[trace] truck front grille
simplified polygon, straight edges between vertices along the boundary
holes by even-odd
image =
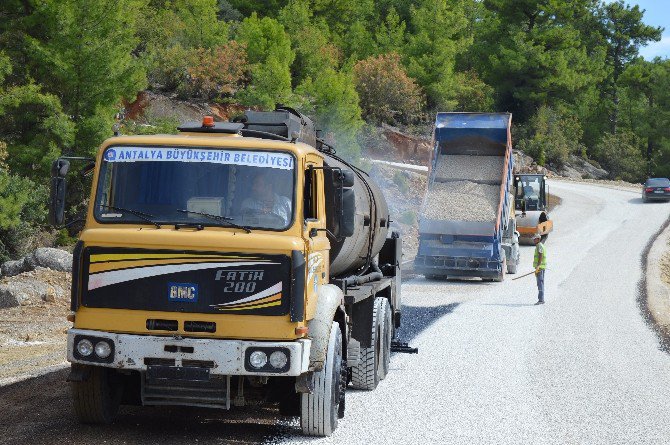
[[[165,405],[192,406],[223,409],[230,410],[230,376],[210,376],[210,380],[202,381],[167,379],[153,379],[149,377],[147,372],[143,372],[141,394],[143,405]]]

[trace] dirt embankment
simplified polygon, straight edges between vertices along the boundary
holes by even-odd
[[[38,373],[42,370],[65,364],[66,335],[64,331],[72,325],[66,319],[69,309],[70,273],[43,269],[38,269],[12,277],[6,277],[0,280],[0,286],[9,285],[22,289],[26,297],[19,306],[0,309],[0,386]]]

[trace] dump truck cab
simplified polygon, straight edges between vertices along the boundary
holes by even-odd
[[[215,123],[210,119],[180,128],[180,135],[120,136],[106,140],[97,152],[86,221],[74,251],[71,309],[74,325],[68,332],[67,358],[71,363],[75,412],[84,423],[111,422],[121,400],[144,405],[186,405],[228,409],[249,403],[278,402],[283,413],[301,416],[304,434],[330,435],[344,411],[344,390],[351,367],[361,363],[361,342],[369,345],[376,306],[346,300],[347,288],[357,282],[331,276],[331,241],[341,244],[355,235],[356,214],[353,172],[344,163],[332,168],[324,163],[325,153],[316,149],[315,132],[297,112],[281,110],[266,114],[250,112],[244,117],[257,123]],[[377,286],[373,293],[364,293],[358,299],[375,301],[375,292],[388,297],[387,318],[399,320],[399,276],[392,267],[368,280]],[[55,224],[62,224],[68,159],[54,162],[50,217]],[[360,249],[373,242],[384,246],[386,242],[373,237],[360,242]],[[387,251],[395,259],[399,248]],[[390,350],[390,338],[380,351]]]

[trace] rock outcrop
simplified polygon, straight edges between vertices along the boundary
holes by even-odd
[[[72,254],[64,250],[52,248],[38,248],[31,254],[19,260],[5,262],[0,267],[1,275],[9,277],[18,275],[25,272],[32,271],[39,267],[64,272],[71,272],[72,264]]]

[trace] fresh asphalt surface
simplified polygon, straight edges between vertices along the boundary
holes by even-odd
[[[549,269],[546,278],[546,305],[537,307],[534,276],[512,281],[509,275],[504,283],[440,282],[417,278],[402,285],[405,308],[401,338],[419,349],[419,355],[394,354],[389,375],[374,392],[348,391],[347,412],[332,438],[308,439],[299,436],[297,421],[276,421],[270,412],[224,412],[182,408],[123,408],[117,424],[103,427],[83,427],[74,422],[63,371],[0,389],[0,443],[278,443],[319,442],[349,444],[511,443],[654,444],[670,442],[670,355],[660,350],[660,342],[644,319],[637,304],[637,287],[642,276],[640,257],[648,241],[670,215],[670,203],[641,204],[640,193],[565,182],[551,182],[550,190],[562,198],[562,205],[551,214],[556,230],[547,241]],[[520,274],[531,270],[533,247],[523,247]]]

